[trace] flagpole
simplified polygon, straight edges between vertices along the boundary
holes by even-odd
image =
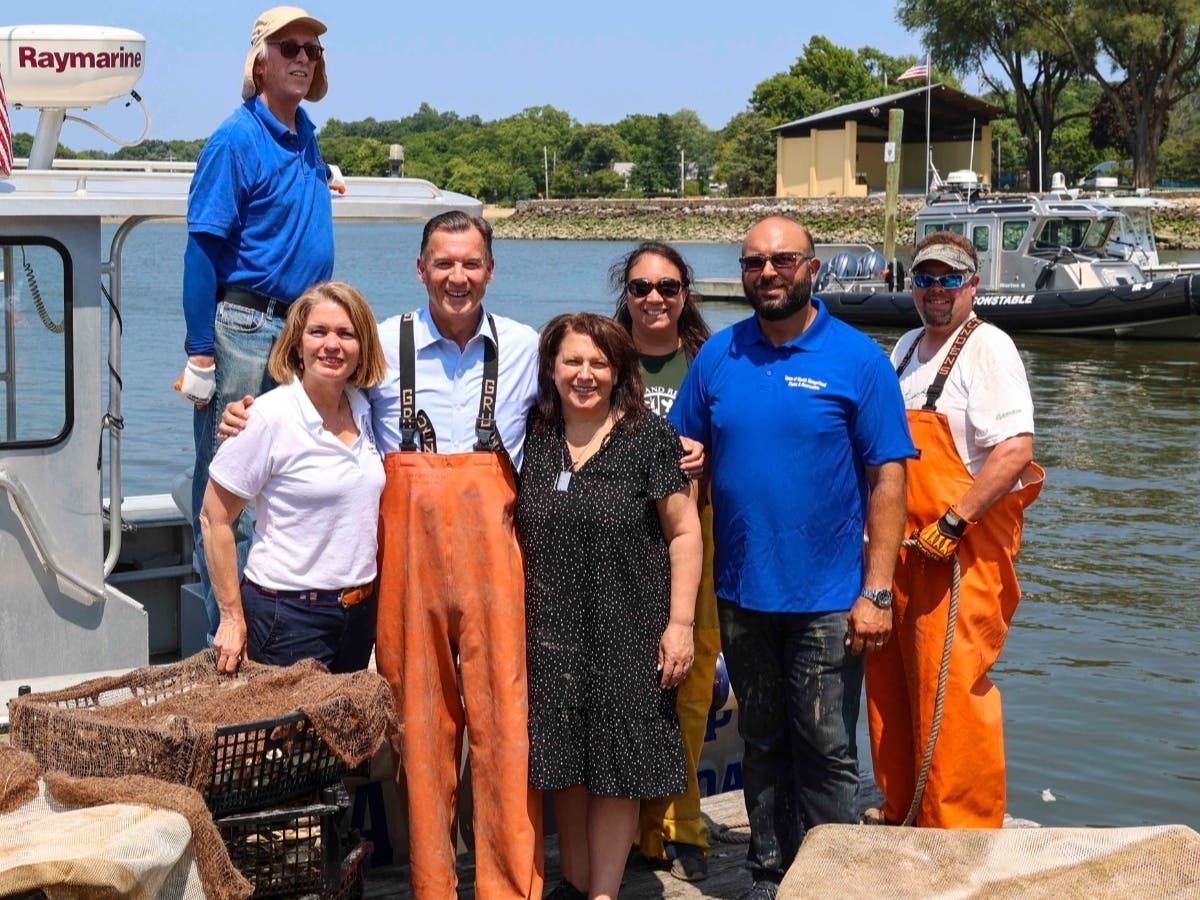
[[[932,155],[930,137],[930,113],[932,69],[931,64],[931,54],[927,52],[926,63],[927,92],[926,97],[926,156],[925,179],[925,194],[928,198],[930,186],[930,171],[932,164]]]

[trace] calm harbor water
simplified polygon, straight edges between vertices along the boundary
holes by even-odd
[[[1019,336],[1037,408],[1037,457],[1048,471],[1045,490],[1028,513],[1024,549],[1018,565],[1026,593],[994,677],[1005,698],[1010,813],[1049,825],[1129,825],[1183,823],[1200,830],[1200,660],[1195,646],[1200,630],[1200,435],[1200,343],[1144,343]],[[181,225],[151,223],[134,230],[125,251],[124,465],[126,494],[163,492],[192,463],[191,410],[170,388],[182,365],[183,321],[178,297],[184,233]],[[613,301],[606,284],[607,267],[630,245],[604,242],[496,241],[496,277],[487,294],[490,309],[539,327],[555,313],[574,310],[611,311]],[[380,319],[418,306],[426,299],[413,268],[420,237],[419,226],[348,224],[337,228],[337,275],[362,288]],[[737,246],[694,244],[680,246],[699,277],[736,275]],[[715,329],[747,315],[740,303],[708,303],[704,314]],[[888,348],[899,332],[879,332],[873,335]]]

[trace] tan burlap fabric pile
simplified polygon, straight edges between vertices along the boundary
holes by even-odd
[[[220,834],[201,795],[194,789],[140,776],[128,776],[121,778],[74,778],[59,772],[45,772],[44,781],[51,796],[59,803],[73,807],[88,807],[114,803],[136,803],[172,810],[184,816],[190,825],[196,862],[206,895],[214,900],[243,900],[254,892],[252,886],[232,864]],[[31,801],[38,795],[38,779],[42,769],[30,754],[0,745],[0,815],[11,812]]]
[[[47,772],[44,777],[47,788],[57,802],[74,806],[97,806],[109,803],[137,803],[175,811],[184,816],[190,825],[196,862],[206,894],[211,900],[243,900],[253,894],[253,887],[232,864],[224,843],[202,796],[195,789],[141,776],[126,776],[119,778],[74,778],[59,772]]]
[[[60,770],[79,777],[114,777],[143,774],[204,791],[211,773],[216,728],[280,716],[300,709],[310,718],[317,733],[348,767],[369,759],[396,725],[391,689],[382,677],[370,671],[335,676],[310,659],[285,668],[244,663],[236,676],[217,673],[212,650],[206,650],[174,665],[140,668],[121,676],[97,679],[60,691],[29,695],[9,702],[13,745],[30,752],[47,769]]]
[[[30,754],[0,744],[0,815],[7,813],[29,802],[38,794],[38,777],[42,769]]]

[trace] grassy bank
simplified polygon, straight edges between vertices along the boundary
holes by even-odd
[[[606,240],[737,243],[751,225],[764,216],[776,212],[803,220],[819,243],[882,243],[884,231],[884,202],[882,197],[801,199],[779,198],[523,201],[510,216],[492,220],[497,237],[525,239]],[[1200,250],[1200,198],[1188,197],[1175,200],[1175,208],[1155,213],[1156,228],[1162,249]],[[905,197],[900,199],[897,235],[902,245],[911,241],[914,224],[912,218],[921,205],[918,198]]]

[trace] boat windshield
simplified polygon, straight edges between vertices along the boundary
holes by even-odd
[[[1046,250],[1066,248],[1076,251],[1101,251],[1106,244],[1114,220],[1085,218],[1053,217],[1042,222],[1034,241],[1034,250]]]

